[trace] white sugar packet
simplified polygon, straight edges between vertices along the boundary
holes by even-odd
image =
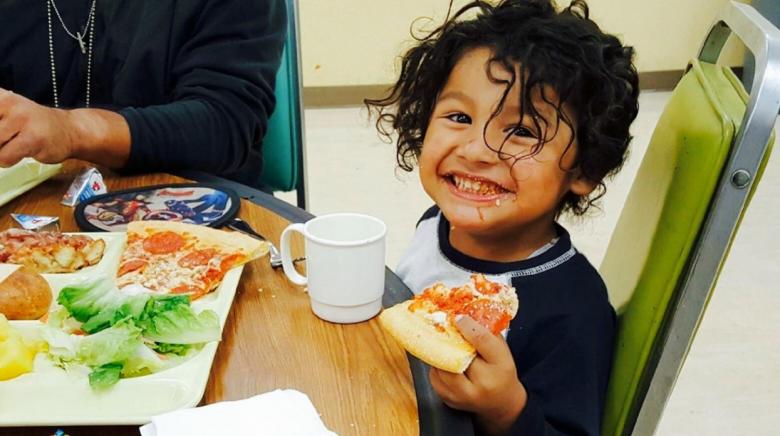
[[[299,436],[338,436],[325,427],[307,395],[295,390],[277,390],[242,400],[220,402],[201,407],[174,411],[153,417],[151,423],[140,427],[141,436],[186,436],[229,435],[233,436],[252,435]]]

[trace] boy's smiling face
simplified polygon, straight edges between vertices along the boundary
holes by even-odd
[[[439,96],[430,119],[419,158],[420,176],[424,189],[440,208],[453,227],[451,243],[467,254],[489,260],[505,261],[522,259],[555,236],[553,222],[563,196],[570,191],[578,195],[586,195],[592,191],[596,184],[576,176],[577,172],[569,170],[575,157],[576,141],[569,146],[572,136],[571,128],[557,118],[555,108],[543,102],[541,95],[532,96],[536,109],[549,124],[546,130],[544,120],[538,120],[544,131],[538,132],[531,117],[526,114],[520,123],[519,85],[515,84],[508,94],[502,111],[490,120],[507,85],[493,82],[486,74],[487,63],[492,55],[488,48],[476,48],[464,53],[453,69]],[[497,65],[491,65],[490,73],[497,80],[509,80],[511,74]],[[509,155],[527,157],[520,159],[501,159],[496,151],[511,132],[501,151]],[[538,142],[540,133],[546,135],[544,144],[540,151],[532,156],[527,156]],[[553,91],[545,89],[546,100],[557,102]]]

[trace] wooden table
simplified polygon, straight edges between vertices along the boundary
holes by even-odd
[[[419,427],[414,384],[405,352],[380,327],[376,320],[350,325],[333,324],[320,320],[311,312],[307,294],[287,280],[281,270],[272,270],[266,257],[246,265],[216,356],[202,403],[241,399],[279,388],[297,389],[309,396],[326,426],[340,435],[418,435]],[[62,231],[79,231],[73,217],[73,208],[60,205],[60,199],[82,164],[70,161],[60,174],[0,208],[0,231],[15,226],[9,214],[14,212],[60,217]],[[263,207],[243,199],[239,216],[272,241],[278,241],[280,233],[289,221],[278,214],[295,215],[296,209],[266,195],[256,194],[252,201],[268,204]],[[187,180],[165,174],[122,177],[104,171],[105,181],[110,191]],[[70,435],[138,434],[138,426],[123,427],[81,427],[63,428]],[[46,435],[54,433],[55,428],[0,428],[2,435]],[[297,218],[308,217],[304,211],[298,210]]]

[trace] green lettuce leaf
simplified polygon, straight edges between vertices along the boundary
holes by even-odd
[[[126,320],[100,332],[84,337],[81,341],[77,354],[80,361],[85,364],[92,367],[98,367],[110,363],[122,362],[132,355],[137,347],[142,344],[141,329],[134,324],[132,320]]]
[[[110,327],[123,320],[131,318],[136,319],[140,318],[146,307],[147,303],[150,299],[150,295],[145,293],[130,294],[119,291],[109,279],[100,279],[95,281],[86,282],[76,285],[66,287],[61,290],[57,300],[75,319],[84,323],[80,328],[87,333],[94,333]]]
[[[110,327],[123,320],[130,319],[138,319],[143,312],[147,302],[151,297],[147,294],[141,294],[137,295],[119,295],[112,305],[103,309],[95,315],[89,318],[81,327],[86,333],[94,333],[104,329]]]
[[[190,300],[188,295],[163,295],[161,296],[155,295],[148,301],[140,317],[140,318],[145,319],[151,318],[160,314],[174,309],[179,306],[190,306]]]
[[[121,372],[123,367],[122,363],[110,363],[108,364],[102,365],[94,369],[89,375],[89,383],[92,388],[96,390],[102,390],[111,387],[119,381]]]
[[[193,345],[187,344],[178,344],[158,343],[156,342],[149,346],[157,352],[163,354],[174,354],[180,356],[184,356],[189,352]]]
[[[44,325],[41,330],[41,337],[48,345],[48,355],[55,364],[60,367],[66,367],[69,363],[77,362],[77,355],[83,336],[71,335],[57,328],[48,325]]]
[[[155,352],[145,344],[140,344],[125,361],[121,373],[123,377],[144,375],[153,373],[159,371],[167,366],[167,362],[164,360]]]
[[[221,330],[218,315],[210,309],[196,314],[190,305],[190,298],[185,295],[156,295],[143,292],[132,292],[120,291],[107,278],[63,288],[57,300],[63,307],[52,312],[44,336],[49,344],[49,354],[54,362],[63,367],[77,367],[81,370],[91,370],[89,378],[92,389],[104,389],[114,385],[121,378],[150,374],[179,363],[201,348],[203,343],[221,339]],[[66,334],[79,329],[89,334],[84,336]]]
[[[86,322],[90,317],[94,316],[104,309],[113,306],[119,295],[115,287],[111,281],[105,278],[101,278],[93,281],[88,281],[81,283],[64,287],[58,295],[57,302],[68,310],[76,320]]]
[[[57,307],[49,312],[46,324],[49,327],[61,330],[66,333],[72,333],[81,329],[82,323],[74,319],[66,308],[59,306],[55,306]]]
[[[139,325],[143,330],[144,337],[155,342],[173,344],[196,344],[219,340],[221,336],[219,318],[213,310],[205,310],[196,315],[189,305],[178,304],[165,311],[157,312],[152,316],[139,320]]]

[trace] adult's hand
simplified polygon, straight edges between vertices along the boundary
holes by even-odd
[[[73,144],[68,131],[68,111],[50,108],[38,104],[22,96],[6,90],[0,89],[0,167],[8,167],[27,157],[32,157],[43,163],[55,163],[63,161],[73,154]]]
[[[130,144],[129,127],[122,116],[114,112],[96,109],[85,109],[65,110],[47,107],[7,90],[0,88],[0,167],[7,167],[13,165],[26,157],[31,157],[42,163],[58,163],[70,158],[78,158],[113,167],[121,167],[129,156]]]

